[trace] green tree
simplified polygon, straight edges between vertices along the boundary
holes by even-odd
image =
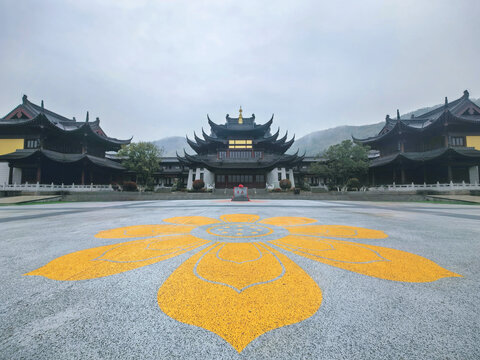
[[[368,159],[368,152],[369,148],[358,144],[354,144],[351,140],[344,140],[339,144],[333,145],[328,148],[322,156],[325,158],[326,162],[323,164],[319,163],[315,163],[311,166],[310,171],[319,176],[327,177],[332,185],[344,187],[350,178],[364,178],[368,171],[369,162]]]
[[[118,154],[122,158],[122,165],[128,170],[136,173],[138,183],[145,186],[151,186],[153,183],[153,175],[160,167],[160,158],[163,151],[153,144],[149,142],[139,142],[137,143],[132,143],[126,146],[119,151]]]

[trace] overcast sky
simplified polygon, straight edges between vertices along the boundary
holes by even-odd
[[[262,124],[275,112],[275,125],[298,137],[313,131],[346,124],[357,125],[382,121],[387,113],[393,116],[398,107],[402,113],[443,102],[444,95],[452,100],[461,96],[464,89],[468,89],[472,97],[480,97],[480,0],[326,1],[274,0],[270,1],[128,0],[91,1],[87,0],[30,1],[0,0],[0,117],[21,103],[21,96],[26,93],[30,100],[39,104],[43,98],[47,108],[66,116],[83,120],[88,109],[91,119],[100,116],[102,126],[109,136],[138,140],[155,140],[168,136],[184,136],[207,126],[206,113],[217,123],[223,123],[226,115],[237,116],[239,105],[243,107],[245,117],[255,112],[257,121]]]

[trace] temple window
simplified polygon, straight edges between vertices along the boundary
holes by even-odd
[[[25,148],[28,149],[35,149],[39,147],[40,143],[39,139],[29,139],[25,140]]]
[[[252,147],[252,140],[248,140],[244,139],[246,140],[229,140],[229,148],[232,149],[251,149]]]
[[[453,146],[457,146],[461,147],[465,146],[465,137],[461,136],[452,136],[451,139],[451,143],[449,143]]]

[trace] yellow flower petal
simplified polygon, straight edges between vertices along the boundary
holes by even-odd
[[[123,238],[148,237],[160,235],[177,234],[187,234],[196,227],[195,226],[179,225],[137,225],[133,226],[123,227],[109,230],[101,231],[94,236],[97,238],[108,238],[106,239]]]
[[[273,217],[269,218],[259,221],[259,223],[261,223],[279,226],[295,226],[308,224],[312,223],[317,222],[317,220],[309,218],[301,217],[292,217],[286,216],[284,217]]]
[[[282,275],[283,267],[273,254],[269,252],[259,245],[250,243],[225,243],[213,248],[203,256],[196,269],[196,275],[207,281],[230,286],[240,291],[246,287],[255,284],[271,281]]]
[[[158,262],[187,252],[209,242],[190,235],[181,235],[179,236],[171,236],[163,238],[153,238],[133,241],[117,244],[97,247],[79,251],[62,256],[50,262],[44,266],[24,275],[37,275],[56,280],[81,280],[97,278],[111,275],[131,270]]]
[[[260,218],[259,217],[258,215],[248,214],[228,214],[224,215],[221,215],[219,218],[225,222],[234,222],[232,223],[239,222],[244,222],[251,223],[256,221]]]
[[[288,250],[293,251],[302,255],[311,255],[319,259],[357,263],[368,263],[378,261],[383,261],[385,260],[374,251],[362,245],[355,244],[353,248],[350,242],[342,241],[294,235],[291,235],[275,241],[273,243],[277,244]]]
[[[211,224],[220,222],[219,220],[207,217],[201,216],[179,216],[181,217],[176,217],[168,218],[163,220],[164,222],[177,224],[184,225],[198,225],[198,226]]]
[[[361,274],[388,280],[407,282],[431,282],[446,277],[460,277],[462,276],[452,272],[421,256],[403,251],[382,247],[335,240],[315,241],[315,237],[308,241],[305,237],[297,239],[292,236],[270,242],[284,249],[313,260]],[[333,247],[328,249],[329,244]]]
[[[287,227],[291,234],[307,235],[324,236],[332,237],[351,238],[374,239],[380,239],[389,237],[382,231],[369,229],[358,227],[339,225],[305,225],[307,226]]]
[[[279,263],[284,269],[283,275],[278,279],[248,287],[240,292],[226,285],[205,281],[195,275],[195,270],[206,260],[206,267],[213,258],[205,256],[220,246],[215,245],[191,257],[171,275],[160,288],[158,294],[158,302],[161,309],[169,316],[179,321],[204,328],[215,333],[227,341],[240,353],[251,341],[268,331],[287,325],[299,322],[313,315],[319,309],[322,299],[321,290],[309,275],[285,256],[269,247],[262,248],[261,252],[269,258],[263,265],[263,270],[249,268],[258,274],[244,273],[245,269],[239,266],[234,275],[239,278],[245,277],[262,279],[264,272],[268,272],[268,266],[277,267]],[[236,248],[239,254],[235,259],[251,259],[253,255],[250,247]],[[220,274],[215,278],[224,284],[232,280],[232,274],[228,274],[222,279]],[[219,264],[212,261],[211,266]]]

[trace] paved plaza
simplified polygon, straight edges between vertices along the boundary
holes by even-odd
[[[235,203],[225,200],[179,200],[134,202],[70,203],[0,207],[1,247],[0,278],[0,358],[13,359],[310,359],[480,359],[480,206],[416,203],[257,200],[247,203]]]

